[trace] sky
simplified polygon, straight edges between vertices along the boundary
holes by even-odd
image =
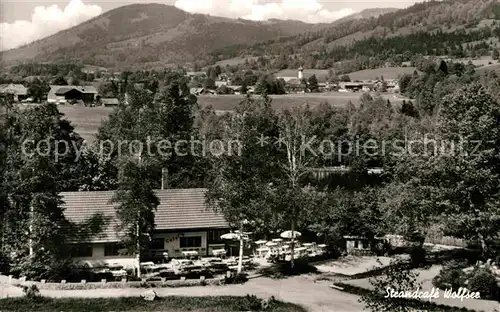
[[[112,9],[125,5],[135,3],[161,3],[171,5],[192,13],[200,13],[235,18],[243,18],[253,20],[265,20],[271,18],[300,20],[308,23],[330,22],[367,8],[382,8],[386,7],[405,8],[419,1],[411,0],[352,0],[348,1],[328,0],[158,0],[35,0],[0,0],[0,50],[5,50],[46,37],[62,30],[72,27]]]

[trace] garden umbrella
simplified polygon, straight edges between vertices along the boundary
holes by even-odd
[[[240,238],[240,234],[232,233],[228,233],[221,235],[221,239],[231,240],[235,240]]]
[[[283,238],[289,239],[296,238],[301,236],[301,233],[297,231],[293,231],[293,238],[292,235],[292,231],[286,231],[280,234],[282,235],[279,235]]]

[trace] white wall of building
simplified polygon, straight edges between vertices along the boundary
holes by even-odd
[[[161,253],[165,251],[168,252],[169,257],[182,257],[182,251],[197,251],[200,256],[212,255],[213,250],[224,248],[224,244],[215,244],[208,246],[207,243],[207,231],[198,231],[196,232],[159,233],[152,234],[152,239],[162,238],[164,241],[164,249],[153,251]],[[105,243],[94,243],[92,246],[92,257],[82,257],[74,258],[75,261],[81,264],[91,267],[102,267],[108,265],[117,264],[122,266],[126,269],[133,269],[135,266],[135,256],[133,255],[105,256]],[[180,248],[180,241],[181,237],[201,237],[201,247],[192,247]]]
[[[105,256],[104,249],[104,243],[91,244],[93,248],[92,257],[85,257],[73,258],[77,263],[91,267],[103,267],[108,265],[117,264],[122,266],[126,269],[134,269],[136,261],[134,255],[107,256]]]
[[[168,253],[170,257],[182,257],[182,251],[186,251],[193,250],[198,251],[199,255],[206,255],[207,251],[207,231],[201,231],[199,232],[190,232],[168,233],[158,233],[153,235],[152,238],[164,238],[165,242],[164,244],[164,248]],[[180,237],[201,237],[201,247],[180,248]]]

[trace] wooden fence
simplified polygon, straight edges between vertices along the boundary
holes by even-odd
[[[460,247],[466,248],[468,244],[466,240],[454,237],[448,236],[427,236],[425,240],[425,244],[426,243],[449,246]]]

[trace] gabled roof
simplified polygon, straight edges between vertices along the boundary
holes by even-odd
[[[363,83],[359,82],[360,83],[356,82],[341,82],[340,85],[344,87],[358,87],[363,85]]]
[[[206,88],[190,88],[190,93],[196,95],[207,93],[214,94],[217,92],[215,90],[211,90]]]
[[[3,84],[1,85],[0,86],[0,93],[7,94],[23,95],[27,95],[28,90],[24,85],[20,84]]]
[[[217,228],[227,228],[229,227],[223,216],[207,207],[205,200],[206,189],[169,189],[167,190],[157,190],[156,193],[159,199],[160,203],[155,214],[155,230],[183,230]],[[60,193],[63,198],[65,211],[64,213],[68,220],[75,222],[82,222],[88,219],[94,215],[100,213],[109,220],[104,232],[104,238],[97,237],[91,242],[100,242],[119,241],[122,233],[117,232],[118,221],[115,212],[115,205],[110,202],[116,192],[110,191],[100,191],[98,192],[72,192]]]
[[[203,91],[205,89],[203,88],[190,88],[190,93],[193,94],[197,94]]]
[[[227,85],[226,87],[229,89],[231,89],[236,92],[242,91],[241,90],[242,86],[240,85]]]
[[[58,96],[63,95],[72,90],[76,90],[82,93],[87,94],[96,94],[98,93],[97,89],[93,86],[77,86],[57,85],[50,85],[51,89],[48,94],[48,97]]]
[[[116,98],[101,98],[101,103],[104,105],[119,105],[119,100]]]
[[[186,76],[206,76],[206,73],[202,71],[194,71],[192,72],[188,72],[187,71]]]

